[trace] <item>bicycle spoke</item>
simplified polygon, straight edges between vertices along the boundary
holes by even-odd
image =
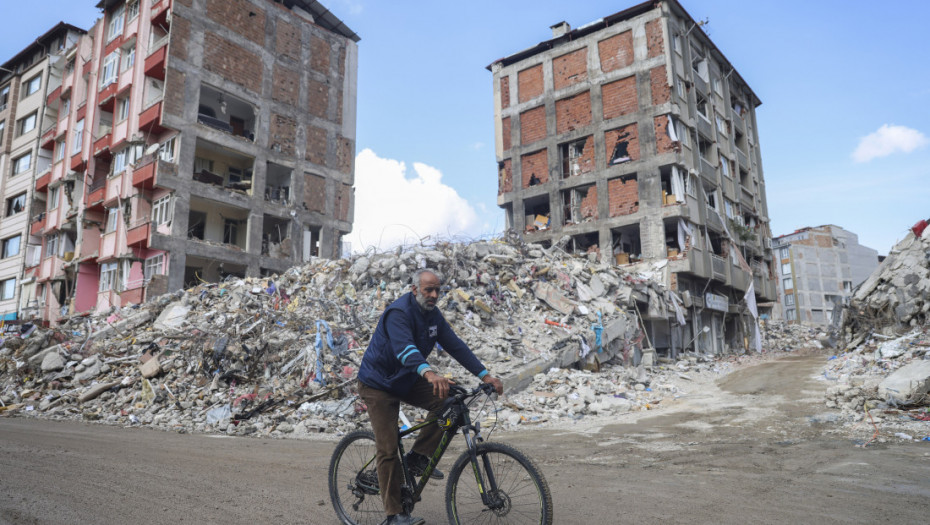
[[[330,465],[329,480],[330,495],[337,514],[343,524],[378,525],[384,518],[383,507],[380,496],[376,490],[376,483],[371,483],[378,478],[374,472],[375,465],[372,459],[375,453],[375,445],[371,433],[360,432],[348,435],[337,447]],[[365,473],[360,484],[358,477],[364,467]]]

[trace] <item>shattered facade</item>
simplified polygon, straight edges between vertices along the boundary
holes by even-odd
[[[23,316],[54,323],[61,317],[138,303],[171,290],[233,276],[258,276],[280,272],[313,256],[340,256],[342,236],[352,230],[358,36],[317,2],[256,0],[101,0],[97,5],[103,15],[87,33],[52,53],[42,84],[37,156],[44,159],[35,173],[27,254],[22,292]]]
[[[779,317],[789,322],[822,325],[832,323],[835,309],[845,304],[855,288],[867,278],[878,265],[878,251],[859,244],[857,235],[833,224],[801,229],[774,239],[772,244],[778,265],[779,287]]]
[[[36,175],[46,173],[52,163],[52,152],[39,146],[40,132],[46,125],[53,110],[46,105],[45,95],[51,72],[61,59],[61,51],[73,46],[85,31],[61,22],[38,38],[14,57],[0,65],[0,195],[5,206],[0,219],[0,241],[2,248],[0,259],[0,314],[4,323],[12,329],[18,328],[13,324],[27,307],[35,286],[33,278],[23,279],[23,266],[36,266],[40,253],[35,245],[27,243],[36,225],[30,223],[29,207],[34,198],[34,183]]]
[[[493,73],[496,143],[499,178],[498,204],[505,210],[508,226],[529,241],[578,253],[592,253],[603,260],[634,268],[663,261],[666,284],[681,297],[687,321],[682,324],[666,315],[645,315],[654,348],[673,352],[686,347],[714,353],[746,347],[752,331],[748,303],[766,313],[776,299],[769,224],[755,110],[762,103],[700,27],[675,0],[643,3],[574,30],[563,22],[552,26],[553,38],[487,66]]]

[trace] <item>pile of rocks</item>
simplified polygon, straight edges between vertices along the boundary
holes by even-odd
[[[450,323],[494,373],[513,386],[526,386],[541,371],[565,366],[595,356],[627,351],[641,339],[635,304],[674,316],[670,292],[657,280],[641,274],[626,274],[589,256],[572,256],[558,250],[498,240],[465,244],[445,243],[333,261],[318,259],[271,278],[234,279],[168,294],[148,303],[72,319],[53,329],[31,331],[26,338],[8,337],[0,350],[0,411],[43,417],[92,420],[121,425],[140,425],[182,431],[272,435],[346,431],[364,424],[364,411],[355,394],[354,380],[362,353],[384,307],[408,290],[409,276],[415,268],[432,267],[444,274],[444,293],[439,305]],[[443,371],[473,382],[449,357],[441,353],[430,360]],[[601,347],[596,346],[598,327],[602,333]],[[606,405],[584,410],[607,410]]]

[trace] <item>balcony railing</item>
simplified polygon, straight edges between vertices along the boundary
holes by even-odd
[[[712,267],[713,277],[720,280],[725,281],[727,276],[727,263],[726,258],[719,256],[715,254],[711,254]]]

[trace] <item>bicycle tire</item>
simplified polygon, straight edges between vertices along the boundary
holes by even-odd
[[[347,434],[337,445],[332,455],[328,472],[328,488],[333,507],[342,524],[347,525],[377,525],[384,520],[383,504],[377,487],[359,481],[359,474],[377,477],[374,458],[376,449],[374,435],[372,431],[359,430]],[[366,480],[371,478],[361,478]]]
[[[515,524],[551,525],[553,518],[552,498],[549,487],[541,471],[529,457],[517,449],[504,443],[486,442],[477,445],[478,463],[487,484],[487,475],[484,471],[484,457],[490,461],[492,471],[497,483],[499,495],[504,503],[503,507],[497,510],[489,508],[483,503],[472,469],[468,450],[460,456],[450,471],[446,491],[447,514],[451,525]],[[469,472],[463,476],[467,467]]]

